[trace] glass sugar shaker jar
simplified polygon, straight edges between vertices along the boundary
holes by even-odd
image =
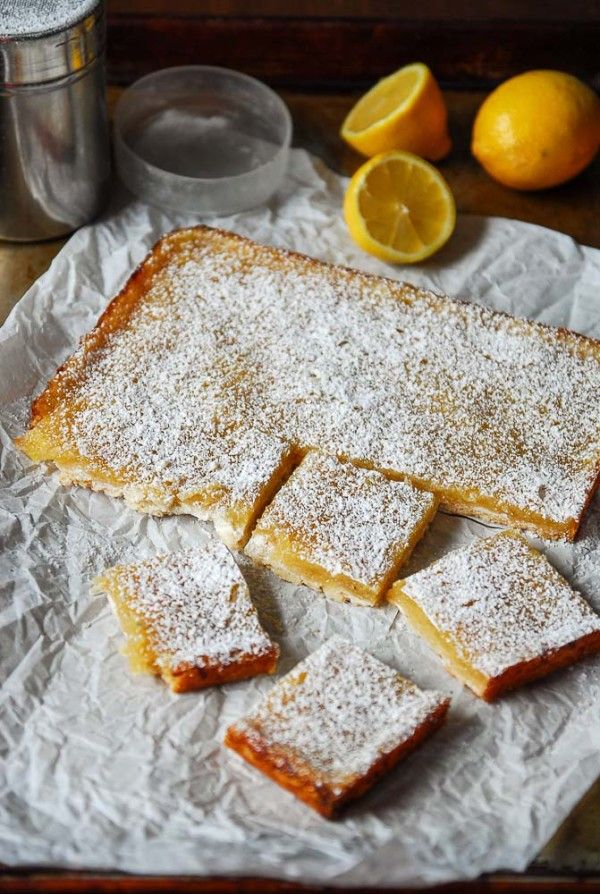
[[[107,196],[110,168],[105,82],[105,10],[102,0],[0,0],[0,240],[35,241],[65,235],[94,218],[101,209]]]

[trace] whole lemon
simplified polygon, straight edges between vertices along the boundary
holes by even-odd
[[[600,145],[600,100],[594,91],[574,76],[563,72],[548,70],[537,70],[524,73],[508,80],[493,91],[482,104],[475,119],[472,138],[472,152],[490,176],[506,186],[522,190],[536,190],[554,186],[573,178],[592,161]]]

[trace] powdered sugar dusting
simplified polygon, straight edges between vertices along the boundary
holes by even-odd
[[[260,624],[245,582],[229,551],[216,539],[199,548],[158,557],[140,563],[116,567],[105,572],[103,589],[110,590],[111,585],[117,587],[120,596],[144,624],[160,668],[173,670],[187,666],[226,665],[233,663],[243,655],[259,656],[273,650],[273,644]]]
[[[287,751],[292,767],[295,759],[309,765],[318,781],[342,787],[357,777],[366,775],[375,762],[411,736],[446,699],[434,691],[423,692],[399,674],[361,649],[335,635],[279,681],[257,707],[233,726],[234,730],[243,733],[256,748],[273,747]]]
[[[600,351],[594,342],[491,312],[472,304],[458,303],[411,286],[324,265],[223,233],[202,228],[168,236],[160,249],[167,257],[125,327],[111,335],[106,347],[85,359],[85,373],[75,392],[81,408],[70,422],[68,434],[80,453],[166,488],[192,490],[207,468],[203,440],[216,424],[227,432],[251,430],[360,461],[428,483],[438,491],[486,497],[511,512],[532,512],[561,524],[580,516],[600,462]]]
[[[150,387],[144,398],[137,390],[138,382],[127,379],[119,381],[109,353],[103,352],[94,367],[94,372],[82,390],[87,405],[73,416],[69,414],[60,426],[64,445],[75,443],[83,458],[117,471],[118,477],[141,488],[141,494],[158,493],[150,504],[152,511],[169,512],[182,507],[200,517],[226,520],[227,513],[232,511],[238,515],[227,543],[235,547],[243,537],[245,526],[262,494],[290,453],[290,445],[258,429],[237,427],[231,431],[203,418],[202,407],[193,406],[192,393],[167,395],[168,388]],[[101,401],[110,399],[103,389],[111,382],[118,402],[103,406]],[[118,363],[121,376],[129,376],[133,371]],[[164,376],[170,375],[172,364],[165,363]],[[137,502],[138,508],[145,509],[141,497]]]
[[[388,479],[381,474],[341,462],[334,457],[312,452],[304,460],[278,492],[257,523],[249,547],[253,538],[272,535],[276,540],[279,532],[286,536],[295,555],[302,560],[313,563],[333,575],[343,574],[366,585],[377,586],[389,571],[399,553],[408,547],[409,541],[435,503],[435,497],[402,481]]]
[[[469,663],[489,677],[497,676],[517,663],[534,658],[600,629],[600,617],[537,550],[532,549],[523,537],[512,532],[503,533],[477,541],[466,548],[455,550],[439,561],[401,582],[404,593],[416,603],[438,629],[449,636],[453,644]]]

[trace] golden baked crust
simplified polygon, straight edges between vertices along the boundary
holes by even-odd
[[[401,609],[408,622],[440,656],[448,670],[484,699],[491,701],[507,691],[549,674],[590,654],[600,651],[600,618],[587,603],[552,566],[543,555],[516,532],[507,531],[478,541],[465,548],[456,550],[422,571],[394,584],[387,598]]]
[[[93,591],[104,593],[110,602],[126,637],[124,650],[133,671],[160,675],[173,691],[180,693],[275,671],[279,654],[279,647],[272,642],[261,626],[244,580],[227,548],[215,540],[198,548],[108,569],[94,581]]]
[[[438,501],[434,495],[415,488],[407,482],[389,479],[377,472],[363,469],[318,452],[309,452],[259,518],[244,551],[256,562],[267,566],[288,581],[322,590],[328,597],[341,601],[375,605],[380,601],[436,513]]]
[[[16,442],[32,459],[55,461],[65,480],[121,494],[140,510],[160,512],[194,512],[220,523],[229,544],[242,545],[258,515],[303,452],[311,447],[412,482],[438,495],[443,509],[536,530],[544,536],[573,538],[598,481],[600,466],[600,343],[571,332],[516,319],[404,284],[325,264],[300,255],[260,245],[230,233],[201,227],[171,233],[160,241],[33,406],[31,430]]]
[[[385,773],[442,724],[449,706],[449,700],[437,692],[425,692],[361,649],[336,636],[299,664],[273,687],[264,700],[245,717],[227,728],[225,744],[266,775],[327,818],[333,818],[344,804],[364,793]]]

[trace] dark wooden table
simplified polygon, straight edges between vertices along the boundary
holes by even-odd
[[[440,166],[456,197],[459,212],[513,217],[566,232],[581,243],[600,247],[600,158],[578,178],[565,186],[541,193],[519,193],[503,188],[489,179],[469,154],[469,140],[473,116],[486,93],[479,91],[446,91],[455,150]],[[600,892],[600,786],[598,782],[564,824],[527,873],[515,876],[496,875],[473,883],[447,886],[437,889],[441,892],[522,892],[565,891]],[[147,878],[108,874],[46,872],[24,869],[17,872],[8,870],[0,876],[0,891],[56,892],[61,891],[91,892],[228,892],[323,892],[336,889],[252,880],[213,880],[190,878]],[[295,144],[307,148],[338,172],[350,175],[362,160],[341,142],[338,136],[339,125],[356,97],[356,93],[337,93],[282,91],[294,117]],[[33,245],[0,244],[0,324],[26,288],[47,268],[64,240]],[[109,101],[112,108],[120,90],[115,87],[109,89]]]

